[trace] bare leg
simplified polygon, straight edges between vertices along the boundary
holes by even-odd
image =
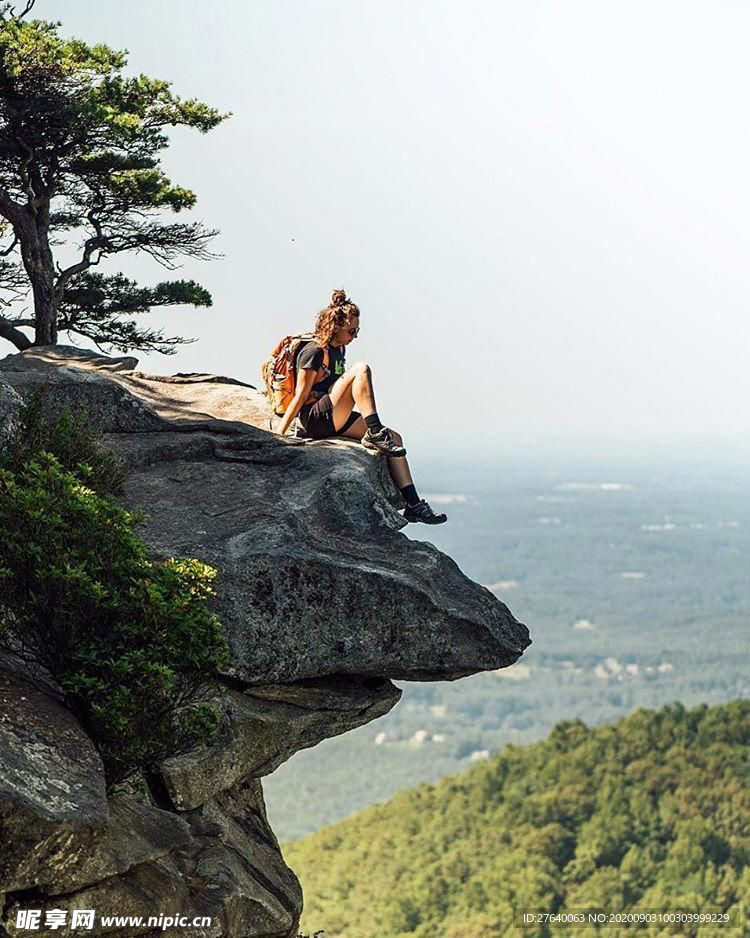
[[[408,485],[413,484],[413,480],[408,462],[405,457],[388,457],[389,471],[390,471],[396,487],[400,489]],[[364,434],[366,429],[365,420],[361,417],[356,421],[342,434],[342,437],[360,440]],[[399,445],[403,444],[402,436],[392,429],[391,433],[395,442]]]
[[[367,417],[376,412],[376,407],[370,367],[365,363],[360,362],[355,364],[336,380],[329,392],[333,406],[333,424],[338,431],[344,424],[356,406],[363,416]],[[365,426],[360,436],[364,435]]]

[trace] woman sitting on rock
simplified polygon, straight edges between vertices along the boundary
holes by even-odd
[[[358,336],[360,313],[358,307],[347,298],[343,289],[333,292],[331,303],[319,313],[312,339],[300,343],[295,352],[296,383],[294,396],[285,412],[278,432],[284,436],[297,415],[309,437],[316,439],[339,437],[357,440],[365,447],[388,457],[390,473],[408,504],[403,516],[407,521],[437,524],[447,521],[446,514],[436,514],[425,500],[419,498],[413,482],[401,436],[381,423],[376,409],[371,370],[368,364],[360,362],[345,370],[345,347]]]

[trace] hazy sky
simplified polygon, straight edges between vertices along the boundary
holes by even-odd
[[[188,262],[182,271],[213,291],[214,309],[154,314],[154,321],[200,339],[173,358],[142,357],[142,366],[157,371],[214,371],[258,382],[258,365],[280,335],[308,328],[334,288],[344,286],[363,311],[361,337],[349,349],[349,360],[366,359],[374,369],[381,416],[404,433],[432,443],[441,435],[454,447],[465,432],[482,438],[576,436],[727,438],[739,442],[750,430],[749,308],[750,140],[748,117],[750,5],[739,0],[631,2],[511,0],[232,0],[211,4],[189,0],[65,0],[37,0],[38,16],[63,19],[65,31],[130,50],[130,68],[172,80],[175,91],[232,111],[234,117],[207,136],[179,131],[164,163],[175,179],[199,193],[198,216],[222,230],[219,263]],[[156,265],[127,263],[148,281],[164,277]]]

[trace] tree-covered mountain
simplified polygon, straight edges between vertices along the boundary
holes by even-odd
[[[734,925],[717,931],[696,925],[656,926],[640,934],[736,935],[743,902],[750,900],[750,702],[744,700],[717,707],[701,706],[688,710],[676,703],[657,711],[638,711],[618,723],[590,729],[578,720],[559,724],[545,741],[524,748],[512,745],[466,773],[414,788],[286,847],[284,856],[299,876],[306,896],[302,932],[323,929],[334,938],[494,938],[498,935],[561,936],[567,931],[545,925],[520,928],[513,921],[517,910],[561,911],[576,908],[730,911]],[[597,935],[596,926],[575,929],[575,936]],[[610,926],[601,934],[616,935]]]

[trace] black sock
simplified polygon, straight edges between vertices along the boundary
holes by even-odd
[[[406,501],[409,506],[414,506],[419,503],[420,500],[416,489],[414,485],[410,484],[401,488],[400,490]]]
[[[364,418],[368,429],[369,429],[372,434],[378,433],[383,427],[378,415],[376,412]]]

